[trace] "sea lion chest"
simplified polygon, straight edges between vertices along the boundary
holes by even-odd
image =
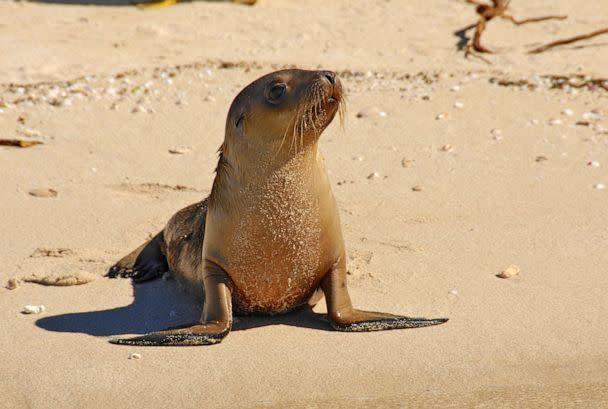
[[[319,185],[327,179],[318,176],[319,169],[306,169],[296,163],[287,165],[273,172],[260,182],[244,187],[237,193],[234,220],[224,231],[224,250],[222,255],[224,267],[234,285],[235,305],[243,312],[279,313],[288,311],[306,302],[317,287],[327,268],[323,246],[325,231],[322,214],[323,199]]]

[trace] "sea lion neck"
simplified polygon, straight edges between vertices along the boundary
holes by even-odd
[[[247,144],[238,144],[234,146],[224,143],[221,148],[215,177],[209,200],[210,208],[226,211],[234,210],[240,208],[238,204],[244,196],[258,194],[278,183],[282,184],[288,177],[294,185],[308,185],[316,179],[305,176],[317,175],[323,169],[318,152],[318,140],[300,147],[297,153],[287,147],[282,147],[278,150],[270,150],[266,151],[250,150],[243,154]]]
[[[310,168],[315,165],[318,159],[318,139],[298,146],[276,142],[261,149],[241,144],[227,149],[225,158],[230,168],[234,170],[231,176],[243,182],[247,181],[251,182],[257,179],[263,180],[287,167],[294,169],[299,167]]]

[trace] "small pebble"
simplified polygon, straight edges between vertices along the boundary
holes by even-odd
[[[562,112],[562,114],[563,114],[567,116],[571,116],[575,113],[574,112],[573,110],[569,108],[565,108]]]
[[[593,167],[600,167],[600,165],[598,161],[593,160],[588,162],[587,161],[587,165]]]
[[[403,158],[401,162],[402,167],[407,168],[411,167],[413,164],[414,160],[410,159]]]
[[[134,113],[142,113],[146,112],[146,108],[140,105],[138,105],[134,107],[131,112]]]
[[[599,134],[606,134],[608,133],[608,129],[604,128],[603,126],[599,124],[595,124],[594,128],[593,126],[594,131],[598,133]]]
[[[45,306],[43,305],[25,305],[23,308],[22,313],[25,314],[39,314],[45,311]]]
[[[457,289],[453,289],[449,291],[449,294],[454,295],[458,295],[458,291]]]
[[[442,120],[448,118],[448,113],[444,113],[446,112],[438,114],[435,118],[437,120]]]
[[[185,154],[189,152],[190,152],[190,148],[183,146],[178,146],[176,147],[171,148],[167,151],[172,154]]]
[[[360,161],[360,162],[364,160],[364,157],[360,155],[358,156],[356,156],[352,158],[353,160]]]
[[[141,359],[141,354],[137,353],[131,353],[128,358],[129,359],[133,359],[137,360]]]
[[[364,108],[356,114],[357,119],[358,118],[373,117],[386,117],[387,113],[374,106],[370,106],[372,107],[366,107]]]
[[[440,149],[440,151],[449,152],[453,151],[453,147],[449,144],[444,144]]]
[[[552,119],[551,118],[548,122],[548,124],[552,126],[557,125],[562,125],[563,123],[564,122],[560,119],[556,118]]]
[[[18,279],[13,277],[14,278],[10,278],[7,283],[6,288],[10,290],[14,290],[14,289],[18,288],[20,283]]]
[[[584,112],[582,115],[583,118],[588,121],[600,121],[601,119],[601,115],[599,112],[595,111],[587,111],[589,112]]]
[[[543,162],[548,160],[548,158],[547,157],[543,155],[538,155],[540,156],[537,156],[535,160],[537,161],[535,162]]]
[[[19,133],[27,137],[34,138],[38,138],[42,137],[42,136],[41,132],[36,130],[27,128],[23,128],[23,129],[19,131]]]
[[[503,139],[502,135],[502,131],[499,129],[492,129],[491,131],[492,137],[494,140],[499,141]]]
[[[370,174],[367,177],[367,179],[376,179],[380,178],[380,173],[378,172],[374,172]]]
[[[507,279],[519,274],[520,270],[519,266],[513,265],[512,265],[500,273],[496,274],[496,277],[504,279]]]
[[[28,192],[31,196],[38,197],[42,197],[46,198],[53,197],[57,197],[58,193],[56,190],[52,189],[48,188],[50,189],[35,189],[31,190]]]
[[[416,185],[411,188],[412,191],[418,192],[422,191],[422,187],[418,185]]]
[[[455,92],[457,92],[461,90],[461,87],[459,85],[455,85],[450,88],[450,91]]]
[[[209,95],[208,95],[204,97],[203,100],[209,102],[215,102],[215,98]]]
[[[602,183],[598,183],[593,186],[594,188],[595,189],[600,190],[604,190],[606,187],[606,185]]]
[[[458,101],[453,104],[454,108],[461,109],[464,107],[464,103]]]

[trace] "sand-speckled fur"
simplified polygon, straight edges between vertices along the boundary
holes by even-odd
[[[189,206],[175,214],[161,233],[122,260],[110,271],[110,275],[130,275],[143,280],[156,277],[163,266],[168,267],[194,294],[205,295],[201,321],[191,326],[111,342],[133,345],[199,345],[217,343],[231,330],[233,313],[285,313],[304,304],[317,302],[320,289],[325,295],[332,327],[342,331],[369,331],[417,327],[440,324],[446,320],[413,319],[390,314],[357,310],[352,305],[346,286],[345,252],[338,210],[318,147],[320,135],[341,109],[342,87],[334,73],[325,71],[284,70],[261,77],[238,93],[229,110],[224,141],[220,148],[215,180],[209,198],[200,203]]]

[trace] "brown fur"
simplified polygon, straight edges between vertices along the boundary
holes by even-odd
[[[338,210],[318,147],[319,138],[339,110],[342,99],[342,87],[334,73],[324,71],[284,70],[269,74],[253,82],[237,95],[230,108],[226,124],[225,139],[220,149],[216,175],[209,198],[180,211],[171,218],[161,233],[117,263],[110,271],[109,276],[132,276],[137,280],[153,279],[165,265],[196,294],[205,293],[203,312],[200,322],[183,329],[164,331],[130,339],[111,341],[116,343],[143,345],[196,345],[218,343],[231,329],[233,312],[274,314],[287,312],[312,300],[317,302],[319,289],[326,295],[330,320],[334,328],[345,331],[364,331],[434,325],[445,321],[416,319],[353,309],[346,287],[345,251]]]

